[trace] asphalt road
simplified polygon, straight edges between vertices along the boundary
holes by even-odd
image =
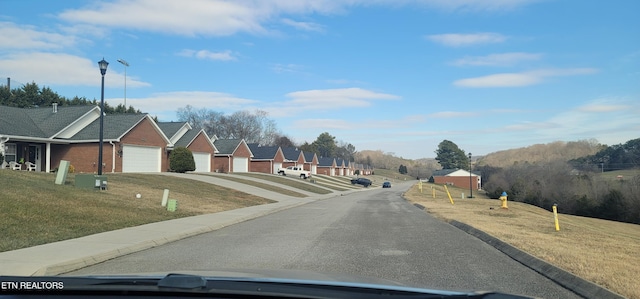
[[[175,272],[181,270],[262,269],[289,269],[353,275],[393,280],[411,286],[451,290],[490,290],[546,298],[581,298],[510,258],[487,244],[433,217],[402,199],[401,194],[406,188],[395,186],[390,189],[380,189],[350,194],[312,203],[227,227],[222,229],[132,254],[79,270],[65,275],[118,274],[160,272]]]

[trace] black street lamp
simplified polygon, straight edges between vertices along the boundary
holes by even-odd
[[[472,164],[471,165],[472,154],[470,153],[468,154],[469,160],[469,170],[470,176],[469,174],[470,182],[470,198],[473,198],[472,178],[471,168]]]
[[[103,155],[103,149],[104,115],[104,78],[109,63],[103,59],[98,62],[102,78],[101,83],[101,96],[100,119],[99,143],[99,147],[98,168],[98,175],[102,175]]]

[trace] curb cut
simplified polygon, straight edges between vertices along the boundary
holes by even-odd
[[[448,223],[492,246],[518,262],[528,267],[573,292],[585,298],[608,298],[623,299],[626,298],[616,293],[564,270],[550,264],[512,246],[484,232],[464,223],[454,220]]]

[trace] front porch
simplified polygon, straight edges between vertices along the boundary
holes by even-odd
[[[51,171],[50,162],[51,143],[41,143],[29,141],[12,140],[10,139],[0,143],[0,153],[3,157],[3,161],[0,163],[3,169],[10,169],[28,171],[42,171],[49,172]],[[10,167],[15,165],[15,167]]]

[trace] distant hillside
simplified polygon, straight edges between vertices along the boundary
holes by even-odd
[[[500,151],[488,154],[477,161],[476,165],[479,166],[505,167],[513,165],[515,163],[525,163],[548,162],[558,160],[566,161],[595,154],[606,146],[598,143],[595,139],[590,139],[571,142],[558,141],[546,144],[537,144],[522,148]]]
[[[388,169],[397,172],[400,165],[407,166],[408,176],[413,177],[417,177],[428,178],[435,169],[440,169],[440,166],[435,159],[425,159],[413,160],[395,156],[395,153],[386,152],[386,153],[380,150],[363,150],[355,153],[355,159],[356,163],[361,163],[366,165],[370,165],[376,169]]]

